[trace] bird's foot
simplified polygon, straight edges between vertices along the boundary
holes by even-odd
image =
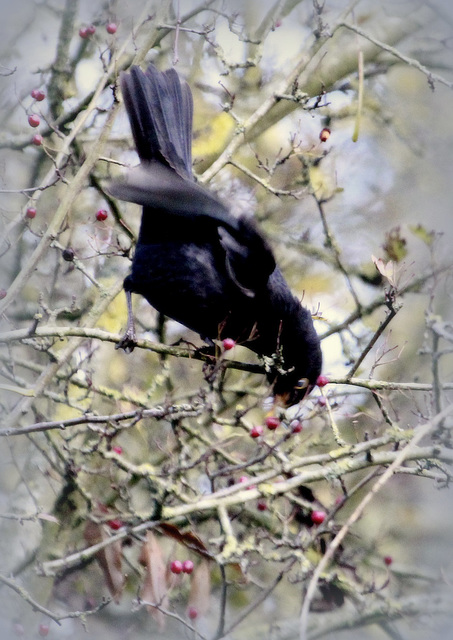
[[[137,345],[137,340],[135,330],[133,327],[129,327],[123,336],[117,344],[116,343],[115,349],[123,349],[127,353],[131,353]]]

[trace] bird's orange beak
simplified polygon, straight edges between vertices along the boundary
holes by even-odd
[[[274,406],[278,407],[287,408],[296,404],[298,404],[308,395],[310,388],[310,384],[308,378],[304,378],[299,380],[292,390],[279,393],[274,395]]]

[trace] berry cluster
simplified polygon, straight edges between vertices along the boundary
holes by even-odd
[[[94,25],[90,25],[85,27],[81,27],[79,31],[79,35],[82,39],[86,39],[93,35],[96,31],[96,27]]]
[[[88,26],[84,26],[79,29],[79,34],[80,38],[84,39],[88,39],[96,33],[96,26],[92,24]],[[115,22],[109,22],[106,26],[106,30],[108,34],[112,35],[116,33],[118,26]]]
[[[31,97],[35,100],[39,102],[45,99],[46,95],[44,91],[40,89],[33,89],[31,92]]]
[[[170,565],[170,571],[177,575],[182,573],[191,574],[194,568],[194,563],[190,560],[186,560],[183,562],[179,560],[173,560]]]
[[[31,91],[30,95],[36,102],[40,102],[44,100],[46,96],[45,92],[41,89],[36,88]],[[28,116],[28,124],[33,128],[37,128],[40,124],[41,120],[39,114],[33,113]],[[41,146],[43,143],[43,135],[37,133],[32,136],[31,143],[36,146]]]
[[[277,430],[281,423],[281,420],[276,416],[272,415],[268,415],[265,419],[264,423],[268,430],[273,431]],[[293,419],[289,424],[289,432],[292,434],[300,433],[304,427],[299,419]],[[252,438],[256,439],[260,437],[264,432],[264,426],[259,424],[251,427],[249,434]]]

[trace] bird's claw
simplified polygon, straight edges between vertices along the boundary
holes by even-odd
[[[127,353],[131,353],[137,345],[137,341],[136,337],[135,330],[131,329],[128,329],[118,343],[116,344],[115,349],[123,349]]]

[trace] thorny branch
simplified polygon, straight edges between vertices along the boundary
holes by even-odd
[[[111,600],[108,598],[104,599],[98,606],[91,610],[77,611],[66,613],[57,614],[43,606],[32,597],[15,579],[5,576],[0,573],[0,582],[7,586],[14,591],[35,610],[43,614],[60,625],[62,620],[78,618],[83,619],[86,617],[96,614],[109,604]]]

